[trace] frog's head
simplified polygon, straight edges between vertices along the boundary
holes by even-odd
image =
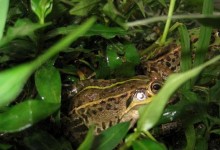
[[[155,79],[157,80],[150,81],[146,84],[145,88],[141,87],[142,88],[137,88],[134,93],[133,93],[129,99],[127,99],[126,105],[126,109],[123,114],[121,120],[121,122],[131,121],[131,126],[133,126],[136,122],[139,117],[138,110],[140,107],[141,106],[149,104],[152,100],[152,96],[153,96],[158,93],[158,92],[162,86],[162,80]]]

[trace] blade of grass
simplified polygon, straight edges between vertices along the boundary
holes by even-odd
[[[220,20],[220,16],[218,12],[217,14],[213,15],[196,14],[186,15],[173,15],[172,18],[171,16],[172,20],[187,19],[196,20],[200,22],[201,23],[205,21],[206,23],[207,25],[212,26],[213,22],[215,23],[214,26],[217,27],[215,28],[220,27],[219,23],[218,25],[216,25]],[[145,25],[145,26],[149,24],[162,21],[166,21],[168,17],[169,16],[157,16],[159,17],[154,17],[146,19],[133,21],[134,22],[129,22],[124,24],[124,26],[127,30],[127,28],[136,26]],[[209,19],[211,23],[207,23],[207,19]]]
[[[205,54],[207,53],[211,37],[212,28],[211,27],[203,26],[200,29],[200,33],[199,37],[198,44],[195,54],[195,57],[193,65],[195,67],[203,63],[205,59]],[[213,10],[213,1],[208,0],[204,0],[203,5],[203,14],[208,15],[212,14]],[[196,79],[195,80],[194,78],[193,83],[195,83]]]
[[[0,0],[0,5],[1,3],[0,8],[0,39],[1,41],[4,31],[4,29],[6,21],[7,15],[9,4],[9,0]]]
[[[191,56],[190,45],[190,40],[188,31],[185,25],[184,26],[183,24],[179,26],[178,29],[180,35],[181,47],[181,55],[180,68],[181,72],[184,72],[190,69],[191,69],[192,63],[191,57],[192,55]],[[189,89],[191,86],[191,84],[189,80],[188,82],[186,82],[182,88],[185,89]]]
[[[155,96],[150,104],[141,108],[140,111],[140,118],[137,124],[137,128],[139,132],[141,131],[145,131],[151,129],[159,120],[167,103],[167,102],[172,94],[184,83],[190,79],[194,77],[200,73],[204,68],[210,65],[219,60],[220,60],[220,56],[218,56],[197,67],[193,69],[182,73],[170,75],[167,80],[165,84],[157,95]]]
[[[198,41],[198,45],[195,55],[194,66],[197,66],[204,62],[206,52],[208,51],[209,44],[210,42],[212,29],[211,27],[203,26],[202,26],[200,30],[199,40]],[[203,7],[203,13],[204,15],[208,15],[212,14],[213,10],[213,1],[208,0],[204,0]]]
[[[174,9],[176,1],[177,0],[171,0],[170,3],[168,14],[168,16],[165,26],[163,34],[161,39],[159,43],[161,45],[163,45],[165,43],[167,35],[168,35],[169,30],[171,22]]]

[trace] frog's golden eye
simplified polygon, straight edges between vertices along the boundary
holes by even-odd
[[[151,86],[151,91],[156,94],[161,88],[162,86],[163,85],[159,82],[156,81],[152,83]]]

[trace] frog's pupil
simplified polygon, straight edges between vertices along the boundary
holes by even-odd
[[[153,87],[154,90],[158,90],[162,87],[158,84],[154,84]]]

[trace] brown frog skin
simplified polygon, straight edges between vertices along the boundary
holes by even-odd
[[[140,106],[148,104],[151,100],[151,97],[156,94],[162,85],[162,82],[159,80],[149,80],[149,78],[145,76],[138,76],[133,78],[125,80],[118,81],[114,80],[100,80],[102,84],[99,84],[99,80],[93,80],[96,84],[89,82],[92,84],[84,86],[75,96],[70,95],[72,102],[70,107],[70,111],[68,117],[69,119],[65,121],[66,130],[69,138],[76,143],[80,143],[84,138],[88,130],[91,125],[95,125],[95,133],[96,135],[100,133],[104,130],[118,123],[130,121],[130,128],[134,125],[138,118],[138,109]]]
[[[173,45],[166,46],[171,49],[170,50],[169,52],[161,56],[161,57],[146,61],[143,61],[141,65],[142,69],[144,72],[144,74],[149,76],[154,79],[163,78],[161,79],[166,79],[168,75],[169,75],[172,73],[179,72],[180,68],[180,64],[181,50],[180,52],[181,47],[175,44],[171,44]],[[166,47],[163,49],[167,49]]]

